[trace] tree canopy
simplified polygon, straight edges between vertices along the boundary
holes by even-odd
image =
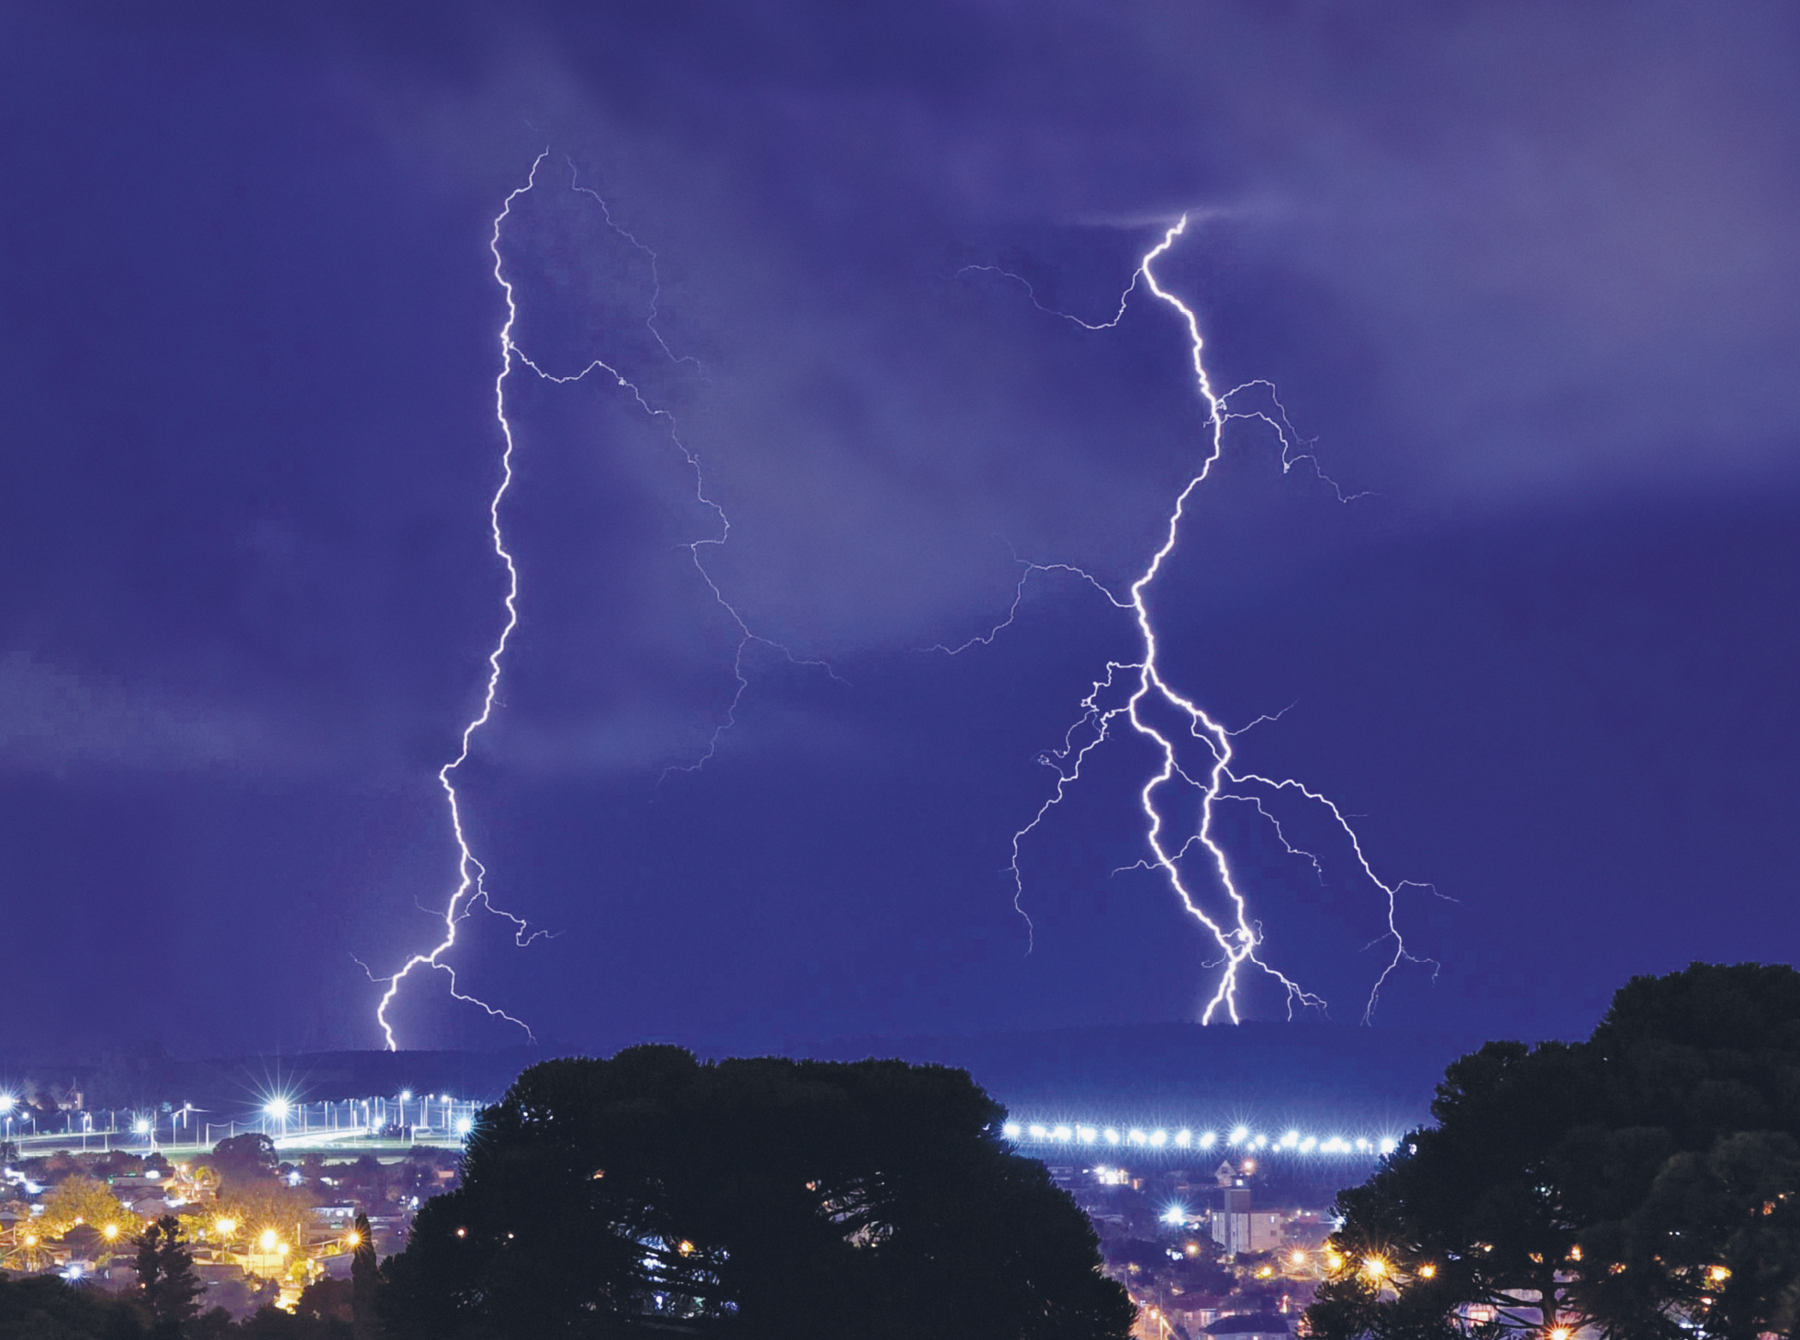
[[[702,1064],[677,1047],[637,1047],[608,1060],[555,1060],[525,1070],[501,1103],[483,1114],[470,1138],[461,1187],[422,1208],[406,1251],[389,1262],[385,1306],[392,1334],[441,1340],[662,1333],[909,1340],[1123,1340],[1134,1314],[1122,1287],[1102,1276],[1096,1238],[1086,1218],[1037,1162],[1014,1155],[999,1135],[1005,1112],[960,1071],[890,1062],[832,1063],[763,1059]]]
[[[62,1179],[45,1198],[41,1226],[46,1235],[58,1236],[84,1224],[99,1230],[112,1229],[121,1236],[137,1232],[140,1222],[116,1197],[107,1183],[77,1172]]]
[[[218,1142],[208,1161],[223,1183],[254,1183],[275,1175],[279,1164],[279,1157],[272,1139],[264,1133],[250,1132]]]
[[[1494,1042],[1450,1065],[1431,1105],[1436,1125],[1413,1132],[1367,1183],[1339,1195],[1344,1224],[1331,1241],[1340,1262],[1308,1314],[1315,1337],[1432,1337],[1464,1334],[1455,1319],[1487,1318],[1485,1335],[1536,1334],[1587,1325],[1606,1337],[1755,1337],[1800,1325],[1800,974],[1787,966],[1695,964],[1680,974],[1635,978],[1621,990],[1589,1040],[1578,1044]]]

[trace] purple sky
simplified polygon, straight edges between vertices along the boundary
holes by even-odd
[[[748,626],[839,678],[752,647],[736,724],[692,773],[732,702],[734,631],[685,547],[719,533],[667,431],[609,379],[508,381],[518,477],[501,514],[522,590],[497,711],[459,777],[469,835],[496,902],[555,936],[517,951],[508,922],[475,916],[451,956],[464,986],[553,1038],[599,1047],[648,1036],[764,1048],[782,1039],[1193,1018],[1216,980],[1207,938],[1146,872],[1136,794],[1153,756],[1122,737],[1021,850],[1032,953],[1005,863],[1056,777],[1041,765],[1107,661],[1137,659],[1132,622],[1075,578],[1039,577],[994,645],[938,654],[1005,619],[1022,559],[1080,566],[1117,592],[1142,570],[1208,439],[1176,313],[1138,289],[1116,329],[1089,331],[1032,305],[1108,320],[1140,257],[1184,210],[1193,221],[1157,276],[1199,314],[1215,386],[1266,377],[1347,504],[1251,423],[1236,424],[1153,596],[1166,675],[1230,727],[1290,708],[1237,741],[1246,768],[1305,780],[1343,805],[1383,879],[1430,881],[1448,900],[1403,893],[1399,925],[1441,972],[1408,965],[1386,986],[1374,1023],[1527,1035],[1583,1033],[1624,978],[1704,959],[1792,959],[1800,461],[1800,18],[1785,4],[550,5],[0,5],[0,272],[8,486],[0,496],[0,814],[11,1037],[86,1042],[155,1036],[184,1051],[379,1043],[369,980],[431,944],[457,868],[437,771],[479,703],[504,585],[485,527],[502,444],[493,404],[505,307],[488,248],[495,215],[550,150],[500,236],[523,351],[550,373],[606,359],[670,416],[733,528],[705,562]],[[1383,962],[1382,899],[1315,815],[1285,813],[1289,841],[1321,854],[1322,880],[1241,803],[1220,818],[1271,961],[1355,1023]],[[425,976],[405,985],[393,1016],[406,1045],[505,1045],[518,1037]],[[1279,1018],[1281,995],[1258,985],[1245,1012]]]

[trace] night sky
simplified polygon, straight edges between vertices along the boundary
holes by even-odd
[[[1130,617],[1060,572],[1034,575],[1002,634],[948,657],[1007,618],[1024,561],[1080,567],[1123,591],[1210,443],[1183,326],[1140,286],[1107,330],[1140,257],[1188,212],[1156,275],[1198,314],[1217,389],[1266,378],[1344,501],[1262,426],[1237,421],[1153,588],[1163,673],[1238,736],[1239,762],[1306,781],[1351,816],[1410,948],[1373,1027],[1583,1034],[1627,976],[1696,960],[1794,958],[1800,580],[1800,14],[1784,3],[0,4],[0,1038],[75,1047],[155,1038],[185,1053],[371,1045],[379,977],[429,947],[458,883],[438,770],[479,708],[506,587],[487,527],[503,448],[495,216],[517,344],[514,481],[500,515],[519,573],[518,622],[492,720],[456,775],[493,903],[552,935],[518,950],[511,923],[477,911],[448,958],[463,989],[527,1021],[541,1039],[609,1049],[645,1037],[757,1049],[791,1040],[1195,1018],[1217,980],[1210,943],[1144,856],[1137,790],[1157,763],[1122,733],[1020,849],[1031,941],[1007,869],[1014,834],[1054,792],[1042,763],[1108,663],[1141,651]],[[1219,807],[1271,961],[1355,1026],[1390,948],[1383,900],[1318,811]],[[499,1047],[523,1040],[441,975],[409,979],[392,1017],[405,1046]],[[1284,1014],[1266,981],[1244,995],[1247,1017]],[[1165,793],[1171,824],[1195,822],[1197,793]],[[764,643],[741,637],[693,559]]]

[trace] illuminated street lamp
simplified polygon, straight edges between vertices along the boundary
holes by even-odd
[[[263,1110],[266,1117],[271,1117],[280,1123],[281,1131],[285,1134],[287,1121],[293,1105],[288,1098],[282,1095],[277,1095],[265,1103]]]

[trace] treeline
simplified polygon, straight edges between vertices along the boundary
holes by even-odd
[[[677,1047],[634,1047],[608,1060],[559,1060],[531,1067],[481,1119],[467,1144],[460,1186],[422,1206],[405,1250],[377,1267],[366,1220],[358,1224],[351,1281],[309,1288],[293,1315],[266,1310],[241,1323],[201,1309],[180,1221],[168,1216],[141,1237],[136,1295],[112,1300],[44,1277],[10,1282],[0,1292],[0,1336],[25,1340],[208,1340],[229,1336],[412,1340],[534,1340],[545,1336],[708,1335],[724,1340],[992,1340],[1126,1340],[1136,1312],[1123,1287],[1105,1276],[1092,1224],[1038,1161],[1018,1155],[1001,1134],[1006,1112],[961,1071],[895,1062],[826,1063],[765,1059],[703,1063]]]

